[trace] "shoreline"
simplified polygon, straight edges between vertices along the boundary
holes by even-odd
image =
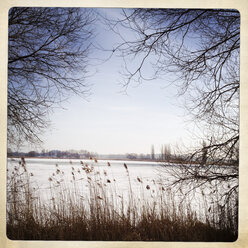
[[[136,159],[118,158],[96,158],[97,161],[100,160],[109,161],[107,160],[119,161],[123,161],[140,162],[149,162],[160,163],[164,162],[169,163],[173,163],[169,161],[153,160],[144,160]],[[91,158],[69,158],[61,157],[63,158],[51,157],[23,157],[26,159],[55,159],[72,160],[90,160],[94,161],[95,159],[95,158],[89,159]],[[19,159],[22,157],[8,156],[7,155],[7,159]]]
[[[160,164],[164,163],[172,165],[196,165],[200,164],[197,162],[193,162],[189,163],[188,161],[172,160],[167,161],[157,160],[143,160],[137,159],[119,158],[100,158],[100,159],[92,157],[93,158],[69,158],[61,157],[63,158],[49,157],[23,157],[26,159],[52,159],[57,160],[55,159],[67,160],[71,161],[72,160],[76,160],[80,161],[84,160],[95,161],[97,164],[97,161],[115,161],[134,162],[143,162],[150,163],[148,162]],[[224,166],[228,167],[232,166],[236,167],[236,165],[222,164],[206,164],[205,166],[217,165],[218,166]],[[7,156],[7,159],[21,159],[23,156],[18,157],[14,156]]]

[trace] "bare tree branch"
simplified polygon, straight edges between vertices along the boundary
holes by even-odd
[[[93,30],[94,14],[91,9],[68,8],[29,8],[12,8],[9,12],[9,47],[8,70],[8,140],[10,144],[26,141],[31,143],[40,141],[40,135],[49,124],[48,115],[52,108],[68,98],[72,94],[77,94],[85,97],[89,89],[85,81],[87,74],[87,67],[89,59],[89,53],[91,49],[91,40],[93,36]]]

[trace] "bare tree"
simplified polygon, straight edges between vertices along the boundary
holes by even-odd
[[[178,95],[185,95],[185,106],[194,117],[196,121],[203,129],[204,133],[212,147],[209,151],[214,151],[219,158],[234,160],[239,142],[239,59],[240,37],[240,16],[238,11],[229,9],[136,9],[123,10],[123,19],[110,22],[110,26],[118,33],[123,41],[112,50],[124,57],[125,67],[124,75],[125,79],[124,84],[125,89],[134,81],[152,80],[166,75],[164,84],[177,84],[179,90]],[[147,71],[148,66],[153,71],[153,75],[148,78]],[[125,30],[131,31],[134,35],[124,36]]]
[[[155,158],[155,152],[154,145],[152,145],[151,148],[151,159],[154,160]]]
[[[237,10],[229,9],[132,9],[123,11],[123,18],[117,21],[109,21],[111,28],[121,37],[121,42],[112,50],[123,57],[125,66],[123,87],[127,90],[129,85],[135,81],[141,83],[145,80],[154,80],[162,77],[167,85],[173,84],[178,86],[178,96],[183,96],[185,107],[193,117],[194,122],[201,128],[203,135],[200,139],[206,142],[203,148],[195,149],[185,156],[179,170],[172,166],[176,170],[168,170],[174,179],[171,185],[194,184],[196,188],[205,185],[218,182],[217,185],[221,185],[225,182],[230,182],[223,194],[223,205],[227,206],[230,198],[237,199],[238,185],[239,141],[239,93],[240,81],[239,74],[240,30],[240,15]],[[131,34],[125,36],[127,29]],[[225,165],[232,165],[228,170]],[[147,74],[152,70],[152,76]]]
[[[33,143],[34,142],[40,141],[40,135],[48,125],[48,115],[52,108],[56,106],[66,99],[72,94],[79,94],[84,96],[89,90],[85,81],[87,74],[87,68],[89,55],[93,33],[92,25],[94,21],[94,16],[91,9],[67,8],[50,8],[16,7],[9,10],[9,34],[8,67],[8,140],[9,144],[14,144],[25,141]]]
[[[164,147],[165,146],[161,145],[161,152],[160,157],[161,161],[163,161],[165,156],[163,155],[165,155],[164,152]]]
[[[170,160],[171,156],[171,152],[170,145],[166,144],[168,145],[164,145],[164,159],[168,161]]]

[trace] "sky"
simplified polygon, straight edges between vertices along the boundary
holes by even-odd
[[[41,138],[44,142],[41,149],[54,150],[67,150],[72,149],[79,150],[83,149],[101,154],[145,153],[146,154],[151,153],[151,146],[155,145],[155,152],[159,153],[161,145],[165,144],[169,144],[173,150],[176,145],[187,144],[192,141],[191,136],[192,126],[185,122],[184,111],[179,104],[178,98],[176,96],[176,88],[172,87],[166,87],[166,79],[158,79],[142,83],[141,85],[131,84],[126,93],[122,92],[122,75],[119,73],[123,65],[122,59],[114,55],[112,58],[103,63],[94,59],[91,68],[92,76],[87,79],[87,83],[91,84],[91,95],[86,99],[76,96],[72,96],[67,102],[63,103],[63,109],[56,108],[50,116],[51,125]],[[111,47],[118,39],[101,24],[96,27],[98,35],[95,39],[96,44],[106,47]],[[109,17],[119,17],[119,9],[102,9],[101,11]],[[107,58],[109,54],[100,50],[96,50],[91,56],[94,58],[98,57]],[[146,71],[147,74],[152,73],[147,66]],[[125,32],[125,36],[132,35]],[[29,150],[32,148],[28,147],[25,149]]]

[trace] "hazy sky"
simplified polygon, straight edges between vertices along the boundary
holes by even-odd
[[[122,77],[119,72],[124,62],[119,58],[114,56],[109,60],[102,64],[98,63],[94,61],[91,70],[97,72],[87,80],[88,83],[92,84],[91,91],[92,95],[86,100],[76,96],[71,97],[68,102],[63,104],[64,109],[55,109],[50,117],[52,125],[42,137],[44,141],[43,148],[51,150],[56,149],[64,150],[71,149],[84,149],[102,154],[113,153],[126,153],[130,152],[141,153],[151,153],[151,144],[155,144],[155,152],[159,152],[161,144],[171,144],[172,148],[176,143],[188,143],[190,135],[186,128],[185,120],[183,116],[183,109],[178,106],[178,99],[175,97],[176,89],[172,87],[166,87],[166,80],[162,79],[146,82],[140,85],[131,84],[126,94],[119,92],[123,89],[120,84]],[[99,24],[97,28],[98,35],[96,40],[101,46],[110,47],[118,39],[112,33],[105,30],[103,25]],[[109,16],[118,16],[119,9],[105,10],[101,10]],[[95,57],[107,57],[109,54],[102,51],[96,51],[90,56]],[[148,75],[150,69],[146,68]],[[127,33],[124,35],[131,35]]]

